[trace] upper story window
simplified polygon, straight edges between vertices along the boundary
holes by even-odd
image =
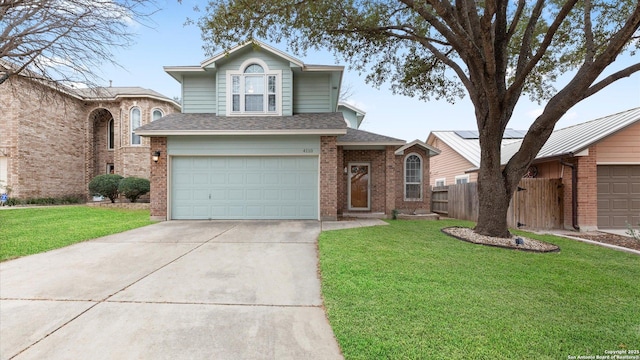
[[[468,174],[466,175],[461,175],[455,176],[455,183],[458,184],[464,184],[469,183],[469,178],[470,178]]]
[[[130,123],[131,145],[141,145],[141,137],[133,132],[137,128],[141,126],[141,109],[135,107],[130,110]]]
[[[415,154],[410,154],[405,160],[405,200],[422,200],[422,160],[419,156]]]
[[[162,110],[158,109],[154,109],[152,113],[152,117],[151,121],[154,121],[159,119],[164,116]]]
[[[281,71],[270,71],[265,63],[257,59],[246,61],[240,68],[238,72],[229,72],[229,89],[228,103],[229,115],[251,115],[258,114],[281,115],[281,99]]]
[[[113,150],[114,148],[115,133],[114,128],[114,120],[113,118],[109,120],[108,125],[107,142],[107,146],[109,150]]]

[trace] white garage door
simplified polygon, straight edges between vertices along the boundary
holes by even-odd
[[[253,156],[240,156],[236,157],[222,156],[202,156],[182,157],[176,156],[172,158],[171,173],[171,219],[318,219],[319,204],[318,199],[318,157],[287,156],[283,157]]]

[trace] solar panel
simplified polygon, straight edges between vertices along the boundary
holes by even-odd
[[[479,138],[479,134],[478,131],[474,131],[464,130],[462,131],[455,131],[455,134],[464,139],[477,139]]]

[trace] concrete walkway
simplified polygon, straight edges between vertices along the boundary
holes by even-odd
[[[172,221],[157,224],[44,253],[0,263],[0,359],[342,359],[341,354],[323,310],[317,267],[316,241],[322,225],[316,221],[251,222],[247,221]]]

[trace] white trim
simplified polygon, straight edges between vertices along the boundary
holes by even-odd
[[[348,173],[347,182],[348,191],[347,196],[347,200],[348,210],[371,210],[371,185],[372,181],[371,172],[371,162],[349,162],[347,165],[347,175]],[[368,172],[367,195],[367,207],[352,207],[351,202],[351,166],[362,166],[364,165],[368,167]]]
[[[267,64],[262,59],[256,58],[251,58],[244,61],[237,70],[230,70],[226,72],[226,116],[254,116],[258,115],[265,116],[282,116],[283,99],[282,88],[282,70],[270,70]],[[244,96],[246,95],[244,89],[244,80],[245,76],[257,76],[259,75],[263,76],[265,84],[264,91],[264,103],[265,109],[261,112],[247,112],[244,110]],[[269,76],[276,76],[276,111],[268,112],[268,80]],[[233,112],[233,96],[232,89],[234,76],[240,76],[240,112]],[[264,73],[260,74],[245,74],[244,71],[250,64],[258,64],[264,69]]]
[[[160,118],[164,116],[164,112],[161,108],[155,107],[151,110],[151,115],[150,122],[153,122],[154,120],[154,113],[157,111],[159,111],[161,115]]]
[[[468,183],[470,182],[470,178],[469,174],[464,174],[466,175],[459,175],[455,176],[455,184],[459,184],[458,183],[457,179],[458,180],[466,179],[466,183]]]
[[[346,129],[312,129],[308,130],[300,129],[285,129],[281,130],[154,130],[138,131],[136,135],[145,136],[163,136],[186,135],[328,135],[342,135],[346,134]]]
[[[424,169],[424,160],[420,154],[412,152],[406,155],[403,161],[403,201],[422,201],[424,197],[424,173],[423,175]],[[420,161],[420,180],[419,184],[420,188],[420,198],[407,198],[407,184],[408,186],[407,179],[407,161],[409,157],[413,156],[413,155],[417,156]],[[408,183],[411,184],[416,184],[414,183]]]
[[[446,186],[446,177],[442,178],[438,178],[434,180],[434,186]],[[443,183],[442,185],[438,185],[436,184],[440,181],[444,182]]]
[[[596,165],[640,165],[640,162],[597,162]]]

